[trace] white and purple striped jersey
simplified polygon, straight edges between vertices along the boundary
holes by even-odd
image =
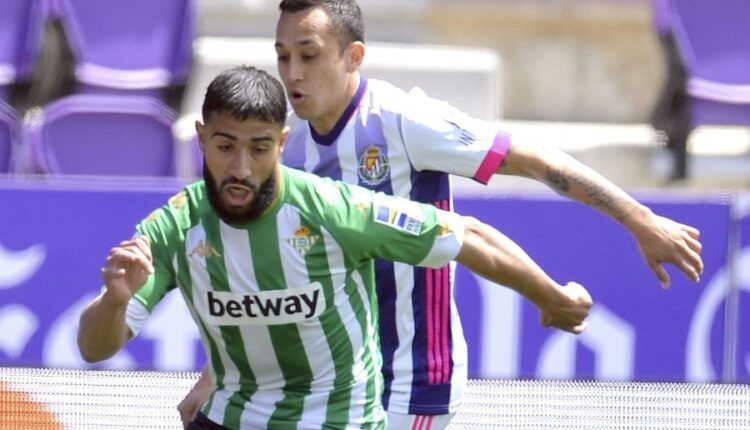
[[[450,174],[460,175],[486,183],[498,168],[508,149],[510,138],[491,123],[472,118],[444,102],[430,98],[418,89],[406,92],[386,82],[363,77],[353,100],[328,135],[319,135],[306,121],[296,127],[287,138],[282,161],[288,166],[428,204],[449,211],[453,209]],[[384,379],[383,403],[389,411],[406,414],[439,415],[455,412],[462,399],[467,377],[467,358],[466,345],[453,296],[453,265],[436,269],[428,269],[377,260],[376,269]]]

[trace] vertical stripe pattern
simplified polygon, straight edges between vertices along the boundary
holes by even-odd
[[[450,310],[451,293],[450,286],[450,265],[435,269],[426,269],[426,304],[427,348],[428,380],[430,384],[446,383],[450,381],[451,371],[450,346],[451,340],[450,323],[451,319]],[[451,205],[447,199],[433,204],[440,209],[449,210]]]
[[[346,111],[358,106],[353,115],[340,118],[334,131],[327,136],[314,136],[308,123],[295,129],[288,140],[284,162],[296,168],[367,187],[371,190],[404,197],[414,201],[432,204],[441,209],[450,210],[452,201],[449,169],[438,168],[447,164],[463,176],[472,177],[477,171],[461,171],[466,166],[481,166],[486,171],[499,162],[495,155],[502,152],[502,144],[508,143],[493,131],[491,136],[483,128],[494,129],[491,124],[484,124],[481,133],[468,123],[464,125],[480,139],[467,148],[464,142],[453,142],[452,132],[442,135],[430,127],[446,127],[439,115],[431,116],[433,123],[415,124],[413,120],[426,115],[412,115],[411,109],[418,109],[422,112],[446,112],[445,106],[436,110],[427,97],[418,99],[382,81],[369,80],[363,96],[357,95]],[[457,311],[452,300],[453,266],[436,269],[413,268],[405,264],[380,261],[376,265],[376,281],[383,362],[384,389],[382,401],[390,411],[401,413],[448,413],[461,401],[466,375],[466,350]],[[436,153],[444,154],[438,162],[429,156]],[[410,136],[432,136],[428,138],[405,139]],[[431,167],[418,170],[415,165]]]

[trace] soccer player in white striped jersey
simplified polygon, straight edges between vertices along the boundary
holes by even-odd
[[[307,120],[290,133],[283,156],[283,164],[452,211],[450,173],[487,183],[495,173],[523,176],[541,181],[562,195],[593,207],[621,223],[633,234],[644,258],[664,286],[670,281],[661,264],[672,263],[695,281],[702,271],[698,230],[652,213],[605,178],[555,148],[535,143],[526,143],[501,131],[494,124],[473,119],[441,101],[433,100],[419,90],[403,91],[385,82],[360,76],[359,68],[365,58],[364,27],[361,11],[354,0],[282,0],[276,36],[278,70],[297,118]],[[453,274],[450,266],[432,269],[378,260],[376,268],[385,382],[383,399],[392,429],[443,429],[462,400],[467,375],[466,346],[453,298]],[[179,408],[186,415],[203,396],[192,392]]]
[[[385,429],[386,415],[381,402],[382,382],[373,258],[380,258],[427,267],[441,267],[454,259],[482,276],[515,289],[538,307],[543,324],[580,334],[593,301],[583,287],[572,282],[563,287],[550,278],[519,247],[492,227],[444,210],[282,166],[280,160],[287,134],[284,90],[280,83],[262,70],[241,66],[222,73],[209,85],[203,107],[203,123],[195,123],[204,157],[204,179],[187,187],[137,225],[137,234],[112,249],[102,270],[105,288],[82,312],[78,337],[79,350],[86,361],[99,361],[112,356],[141,329],[153,309],[169,290],[179,288],[200,331],[214,388],[204,407],[186,429]]]

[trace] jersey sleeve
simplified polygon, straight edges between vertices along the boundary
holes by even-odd
[[[418,89],[413,89],[404,100],[404,105],[399,125],[403,142],[413,166],[418,170],[429,170],[440,171],[474,179],[479,182],[485,184],[491,179],[507,153],[510,143],[510,135],[499,130],[497,125],[491,122],[476,119],[462,112],[448,103],[431,98]]]
[[[153,212],[136,227],[136,235],[146,235],[150,241],[154,270],[154,274],[150,275],[144,285],[133,297],[128,305],[126,316],[126,322],[134,336],[138,334],[146,322],[152,311],[165,295],[175,287],[175,274],[171,261],[170,242],[176,227],[174,222],[170,206],[166,206]]]
[[[340,184],[344,189],[344,200],[345,210],[340,212],[335,221],[329,224],[349,255],[360,261],[373,258],[377,258],[402,262],[412,265],[431,267],[441,267],[454,259],[460,251],[463,241],[465,224],[462,217],[456,214],[438,209],[430,205],[410,201],[406,199],[373,192],[357,186]]]

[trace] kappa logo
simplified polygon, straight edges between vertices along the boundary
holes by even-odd
[[[307,227],[301,226],[294,232],[294,237],[287,239],[287,243],[288,243],[299,253],[304,256],[309,252],[312,247],[321,237],[320,235],[313,235]]]
[[[364,188],[351,188],[351,195],[348,200],[359,212],[365,220],[368,216],[372,205],[372,201],[373,195],[371,191]]]
[[[322,285],[318,282],[301,287],[257,292],[244,294],[231,292],[211,291],[206,292],[205,297],[203,318],[208,324],[217,325],[274,325],[294,323],[317,318],[325,311],[326,307]]]
[[[187,196],[185,191],[180,192],[169,199],[169,203],[176,209],[179,210],[184,206],[187,201]]]
[[[149,224],[155,222],[157,218],[158,214],[158,210],[155,210],[149,214],[144,221],[144,223]]]
[[[196,246],[195,246],[187,256],[192,257],[196,255],[203,258],[214,257],[220,257],[221,255],[215,248],[214,246],[210,244],[206,241],[200,240]]]
[[[359,166],[358,171],[359,177],[364,184],[372,186],[378,185],[384,181],[388,175],[390,169],[388,160],[379,147],[373,145],[369,145],[359,159]]]
[[[453,231],[448,224],[444,222],[440,222],[439,227],[439,236],[442,237],[453,233]]]

